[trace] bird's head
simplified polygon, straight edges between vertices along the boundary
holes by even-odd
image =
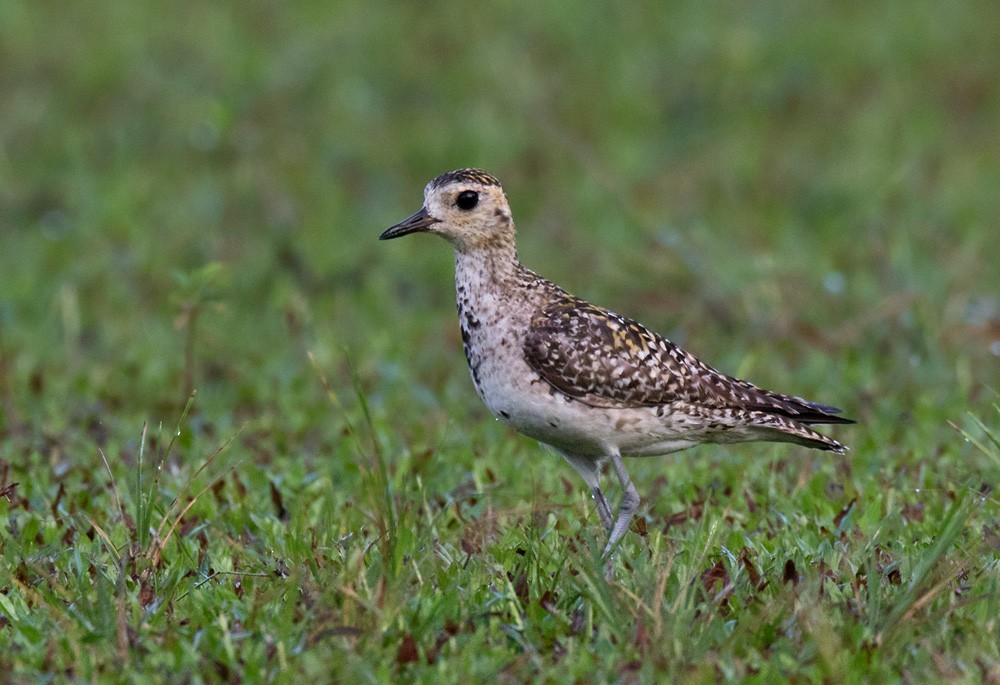
[[[417,232],[426,232],[442,235],[461,253],[484,249],[512,248],[514,243],[514,230],[507,198],[499,182],[492,175],[477,169],[461,169],[440,175],[425,186],[424,204],[421,210],[383,232],[379,239],[386,240]]]

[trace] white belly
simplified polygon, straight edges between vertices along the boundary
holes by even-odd
[[[477,391],[489,410],[500,420],[526,435],[561,450],[581,456],[603,457],[616,450],[624,456],[652,456],[665,454],[690,447],[700,442],[686,435],[683,426],[672,426],[669,417],[658,416],[655,407],[627,408],[602,408],[590,406],[558,392],[542,379],[522,360],[519,348],[516,354],[500,354],[480,361],[473,377]]]

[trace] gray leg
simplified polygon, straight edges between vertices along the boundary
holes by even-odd
[[[600,487],[600,460],[572,455],[565,452],[560,452],[569,463],[580,475],[589,487],[606,534],[611,535],[613,521],[609,505]]]
[[[604,555],[610,563],[611,554],[618,543],[625,534],[638,507],[640,500],[638,493],[629,476],[620,454],[616,451],[610,455],[611,460],[621,484],[623,493],[617,519],[610,534],[609,539],[604,551]]]

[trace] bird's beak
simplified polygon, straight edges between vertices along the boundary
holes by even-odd
[[[382,233],[378,239],[385,240],[396,238],[410,233],[427,231],[434,224],[439,222],[440,220],[433,217],[427,212],[426,208],[421,208],[421,210],[413,214],[399,223],[391,227]]]

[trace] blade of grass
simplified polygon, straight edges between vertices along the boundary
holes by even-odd
[[[942,556],[956,541],[974,507],[966,504],[967,497],[964,489],[951,506],[934,542],[914,568],[909,582],[897,598],[876,634],[876,644],[882,644],[893,631],[897,629],[903,620],[910,617],[928,578]]]
[[[81,514],[98,534],[111,552],[114,557],[116,562],[120,560],[121,556],[119,551],[112,541],[110,537],[96,521],[85,513]]]
[[[986,436],[992,447],[984,443],[974,436],[951,421],[947,421],[951,427],[963,436],[963,438],[984,454],[1000,464],[1000,439],[995,436],[992,430],[983,423],[980,419],[970,412],[969,415],[971,419],[980,429]]]
[[[395,554],[396,516],[390,489],[387,468],[367,401],[356,374],[352,365],[350,371],[354,390],[372,441],[371,458],[367,458],[362,442],[361,434],[350,419],[339,397],[332,387],[325,373],[319,366],[313,354],[310,350],[307,354],[326,392],[331,405],[342,415],[356,455],[356,463],[362,476],[369,499],[369,515],[378,532],[378,539],[383,558],[393,573],[399,569],[399,564]],[[372,494],[366,484],[373,480],[376,493]]]
[[[136,535],[137,544],[140,549],[145,545],[144,535],[148,533],[148,522],[145,512],[146,501],[142,493],[142,476],[148,424],[143,422],[140,438],[140,442],[137,461],[136,463],[132,497],[135,509],[135,520],[137,528]]]
[[[372,458],[374,462],[376,478],[374,485],[381,498],[378,508],[380,519],[385,519],[378,525],[383,536],[383,556],[390,563],[393,574],[400,570],[397,555],[397,520],[386,463],[378,436],[365,394],[353,364],[348,364],[354,391],[372,442]]]
[[[147,548],[151,541],[150,531],[153,505],[156,489],[159,484],[163,466],[180,434],[181,427],[185,422],[193,405],[197,391],[193,391],[186,402],[170,440],[165,449],[162,453],[156,467],[156,472],[146,493],[142,493],[142,479],[147,431],[147,426],[144,422],[140,443],[139,456],[136,468],[136,510],[137,540],[139,549]]]
[[[167,508],[157,528],[146,554],[147,559],[154,558],[154,565],[159,562],[163,549],[172,533],[184,515],[204,492],[226,475],[235,469],[234,466],[212,481],[206,488],[202,490],[173,518],[173,522],[165,538],[161,538],[164,527],[171,518],[170,513],[184,493],[188,491],[195,479],[228,448],[245,427],[246,423],[231,436],[191,474]]]
[[[106,456],[102,448],[98,446],[98,450],[111,480],[112,490],[118,509],[122,517],[123,522],[127,520],[126,513],[123,506],[114,476]]]
[[[159,543],[155,545],[155,552],[151,550],[152,554],[152,564],[154,567],[159,564],[163,551],[173,533],[185,515],[201,496],[227,475],[235,470],[234,466],[218,476],[195,495],[176,516],[166,534]],[[164,523],[167,519],[165,517],[157,531],[157,538],[159,538],[159,533]]]

